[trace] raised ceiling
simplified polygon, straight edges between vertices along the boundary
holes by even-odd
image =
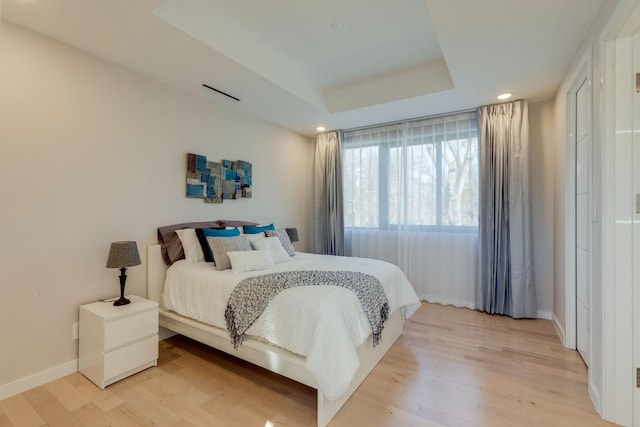
[[[268,0],[2,0],[2,18],[190,92],[305,135],[313,135],[318,124],[331,129],[346,128],[442,113],[493,103],[498,92],[509,91],[518,99],[540,100],[552,97],[603,3],[617,0],[417,0]],[[241,99],[237,102],[203,87],[203,82]]]

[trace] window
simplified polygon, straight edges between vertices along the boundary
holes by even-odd
[[[456,115],[419,120],[393,125],[343,132],[343,175],[345,214],[345,226],[386,229],[407,228],[422,230],[436,230],[461,231],[478,229],[479,172],[478,127],[477,112],[470,112]]]

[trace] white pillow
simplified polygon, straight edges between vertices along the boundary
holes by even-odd
[[[185,259],[189,262],[201,262],[205,261],[203,251],[198,238],[196,234],[195,229],[190,228],[186,229],[175,230],[182,244],[183,249],[185,254]]]
[[[277,237],[280,241],[283,247],[288,254],[288,255],[293,256],[295,255],[295,249],[292,243],[288,234],[285,229],[280,229],[275,231],[271,230],[265,231],[265,236],[270,237]]]
[[[269,250],[271,257],[276,264],[289,261],[290,257],[282,245],[281,241],[276,237],[266,237],[263,239],[258,239],[252,242],[255,248],[259,250]]]
[[[267,250],[254,250],[252,251],[235,251],[227,252],[227,256],[229,257],[231,263],[232,269],[234,273],[240,273],[248,271],[255,271],[273,268],[274,264],[269,251]]]
[[[251,244],[254,249],[259,249],[254,242],[267,239],[267,238],[264,232],[259,232],[261,233],[251,234],[244,234],[248,237]]]

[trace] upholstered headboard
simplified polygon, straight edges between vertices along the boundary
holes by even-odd
[[[238,220],[215,220],[217,221],[194,222],[184,223],[158,227],[157,231],[158,241],[161,247],[162,255],[164,261],[167,266],[178,260],[184,258],[184,251],[180,240],[178,236],[174,231],[189,228],[209,228],[222,229],[226,227],[240,227],[244,225],[258,225],[254,222]]]

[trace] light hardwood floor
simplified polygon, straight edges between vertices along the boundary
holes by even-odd
[[[405,332],[334,419],[330,426],[556,426],[612,426],[599,418],[588,397],[586,368],[575,351],[564,349],[549,320],[520,320],[488,315],[469,310],[424,303],[420,309],[405,325]],[[315,394],[313,390],[182,337],[177,336],[160,343],[159,365],[108,387],[103,392],[78,373],[73,374],[0,402],[0,426],[177,426],[315,426]]]

